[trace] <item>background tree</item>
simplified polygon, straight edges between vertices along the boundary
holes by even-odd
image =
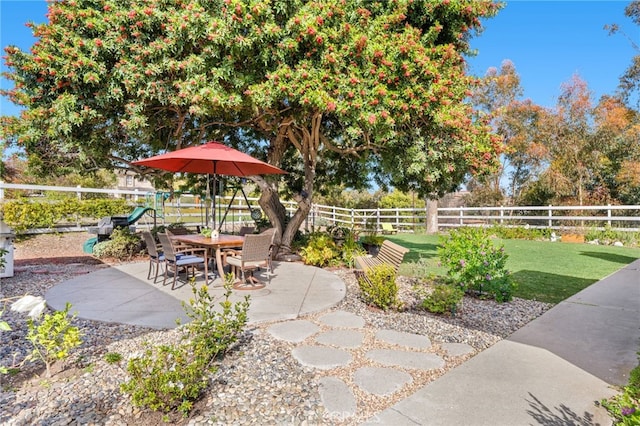
[[[469,171],[478,173],[496,166],[501,144],[464,100],[473,81],[467,74],[462,54],[469,51],[468,38],[481,27],[479,19],[496,15],[498,4],[468,0],[441,2],[403,0],[383,2],[329,0],[320,2],[296,0],[230,0],[206,1],[167,0],[160,3],[141,0],[107,1],[74,0],[49,4],[48,23],[32,28],[38,40],[29,53],[8,46],[6,62],[16,88],[7,94],[13,102],[26,108],[20,117],[4,121],[2,138],[21,146],[49,173],[129,166],[130,161],[164,150],[171,150],[213,139],[224,140],[291,172],[284,188],[296,198],[299,208],[292,217],[287,217],[276,185],[263,177],[251,177],[261,188],[260,204],[282,236],[283,251],[288,251],[292,239],[310,209],[318,178],[318,165],[326,161],[327,170],[345,170],[349,173],[325,174],[335,181],[367,179],[366,171],[372,166],[400,189],[416,191],[420,195],[439,194],[455,188]]]
[[[610,34],[621,33],[625,35],[638,54],[632,58],[632,62],[620,79],[620,92],[623,100],[629,103],[635,103],[636,110],[640,105],[640,47],[637,42],[637,37],[630,37],[616,24],[605,25],[605,29],[609,30]],[[629,17],[635,24],[640,26],[640,0],[633,0],[625,7],[625,16]]]

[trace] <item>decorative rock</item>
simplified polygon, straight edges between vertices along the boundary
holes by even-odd
[[[619,241],[617,241],[613,243],[613,245],[619,247],[623,247],[623,243]]]
[[[353,416],[356,412],[357,405],[355,397],[347,385],[340,379],[336,377],[324,377],[319,380],[320,387],[319,390],[321,401],[325,408],[326,412],[325,418],[335,420],[341,420]]]
[[[292,354],[295,359],[303,365],[325,370],[347,365],[351,361],[352,357],[350,353],[345,350],[325,347],[313,346],[301,346],[292,350]]]
[[[318,319],[325,325],[336,327],[353,328],[361,328],[365,326],[365,320],[361,317],[355,314],[349,312],[341,311],[335,311],[322,316]]]
[[[473,352],[475,350],[470,345],[463,343],[444,343],[440,345],[447,353],[449,356],[456,357],[465,355]]]
[[[442,368],[445,364],[443,359],[435,354],[383,349],[377,349],[366,352],[366,357],[372,360],[388,366],[398,366],[413,369],[430,370]]]
[[[354,382],[362,389],[369,393],[382,396],[389,395],[397,391],[407,383],[411,383],[412,379],[410,374],[390,368],[368,367],[364,367],[356,370],[354,377]]]
[[[302,341],[317,331],[319,327],[311,322],[306,320],[294,320],[276,324],[268,328],[268,331],[273,337],[290,342],[298,342]]]
[[[431,342],[428,337],[412,333],[400,332],[392,330],[379,330],[376,334],[376,338],[388,343],[417,349],[426,349],[431,347]]]
[[[362,344],[364,337],[364,333],[360,331],[350,330],[332,330],[319,335],[316,339],[318,343],[346,348],[357,348]]]

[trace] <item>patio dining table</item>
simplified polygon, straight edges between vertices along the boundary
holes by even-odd
[[[172,235],[172,239],[181,243],[198,247],[205,247],[212,251],[215,251],[215,257],[217,270],[220,277],[224,282],[224,266],[222,263],[222,249],[227,248],[233,248],[242,247],[245,237],[236,235],[221,234],[215,239],[198,234],[192,234],[190,235]]]

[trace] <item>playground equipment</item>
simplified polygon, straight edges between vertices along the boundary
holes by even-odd
[[[129,227],[133,225],[139,220],[148,212],[153,212],[154,227],[156,224],[156,218],[155,209],[144,206],[139,206],[134,209],[132,213],[127,216],[108,216],[101,218],[96,227],[89,227],[88,232],[98,235],[89,239],[83,244],[83,251],[90,254],[93,253],[93,249],[96,243],[108,240],[115,229]]]
[[[257,227],[257,221],[262,217],[262,213],[260,209],[253,209],[243,188],[242,184],[238,184],[234,186],[233,185],[234,193],[231,198],[223,216],[217,229],[220,230],[225,221],[228,213],[235,198],[239,191],[241,192],[247,205],[249,209],[251,218],[255,221]]]

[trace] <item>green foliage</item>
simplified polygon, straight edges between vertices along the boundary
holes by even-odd
[[[613,419],[615,425],[635,426],[640,424],[640,364],[630,372],[628,384],[622,388],[620,393],[608,399],[601,400],[601,404],[609,413]]]
[[[250,296],[246,294],[243,301],[234,303],[230,302],[233,274],[228,274],[225,278],[225,289],[224,300],[219,302],[222,312],[215,311],[215,302],[208,291],[208,287],[204,285],[199,288],[192,287],[194,297],[190,301],[189,308],[184,304],[186,313],[192,320],[184,326],[188,337],[198,353],[203,353],[212,358],[225,354],[237,340],[247,321],[247,314],[250,303]]]
[[[447,313],[455,315],[459,305],[463,297],[464,293],[459,287],[448,284],[436,284],[431,293],[427,294],[421,304],[422,307],[433,313],[443,314]]]
[[[179,344],[173,346],[165,345],[147,348],[142,356],[129,359],[127,369],[131,379],[121,385],[121,390],[131,395],[134,404],[167,413],[176,410],[186,417],[192,409],[193,404],[202,394],[208,384],[208,374],[218,371],[213,361],[228,350],[237,341],[246,323],[249,304],[249,296],[245,297],[244,301],[233,304],[230,300],[233,277],[230,273],[226,278],[224,300],[220,302],[221,312],[214,310],[214,302],[205,285],[198,289],[192,285],[193,298],[188,305],[184,304],[186,314],[193,319],[181,329],[185,332]]]
[[[349,230],[345,235],[345,239],[341,246],[339,247],[340,251],[340,258],[343,263],[350,268],[354,267],[355,263],[355,258],[363,255],[367,253],[358,242],[356,234],[353,231]]]
[[[68,303],[63,311],[58,311],[52,314],[45,314],[41,320],[31,318],[27,319],[28,331],[26,338],[33,345],[33,349],[27,359],[44,361],[47,372],[47,376],[51,377],[51,366],[55,360],[65,360],[69,355],[69,351],[82,344],[80,330],[76,327],[71,325],[71,321],[68,317],[68,313],[72,305]],[[71,319],[76,318],[74,313]]]
[[[316,232],[311,234],[310,235],[307,245],[301,249],[301,255],[305,264],[322,267],[326,266],[335,261],[340,256],[340,252],[331,235],[325,232]]]
[[[186,418],[192,407],[193,403],[207,386],[207,373],[218,370],[209,364],[209,358],[199,356],[203,355],[192,351],[192,346],[188,344],[180,344],[175,346],[162,345],[155,347],[148,346],[143,355],[129,360],[127,371],[131,378],[121,385],[121,390],[131,395],[133,405],[147,407],[155,411],[161,411],[166,413],[176,410],[182,413]]]
[[[120,362],[123,358],[122,354],[115,352],[109,352],[105,354],[104,358],[107,363],[111,364],[115,364]]]
[[[611,245],[617,241],[621,242],[626,246],[637,246],[640,242],[640,232],[622,231],[615,230],[607,224],[603,230],[593,229],[588,230],[585,235],[585,241],[593,241],[597,240],[599,244],[607,245]]]
[[[122,199],[103,199],[81,200],[71,198],[63,201],[54,202],[38,201],[23,199],[7,201],[0,206],[5,222],[19,233],[29,229],[40,228],[51,228],[60,223],[76,222],[88,219],[98,219],[103,217],[129,213],[132,208]]]
[[[398,293],[399,290],[396,281],[396,271],[391,265],[381,264],[367,269],[364,274],[358,277],[358,281],[364,301],[380,308],[386,311],[390,308],[399,308]]]
[[[465,292],[474,292],[485,298],[485,294],[500,302],[510,301],[515,285],[509,271],[505,268],[508,255],[504,252],[504,246],[494,247],[487,230],[480,228],[463,227],[451,231],[448,237],[442,237],[438,253],[442,262],[448,269],[447,276],[460,285]]]
[[[136,234],[132,233],[127,227],[114,229],[109,240],[103,241],[96,244],[93,249],[93,255],[99,258],[115,258],[121,260],[127,260],[141,253],[143,249],[143,244],[141,238]]]
[[[490,229],[492,233],[498,237],[504,239],[514,239],[537,240],[548,240],[551,235],[551,230],[547,229],[528,228],[520,226],[516,227],[509,227],[497,225]]]

